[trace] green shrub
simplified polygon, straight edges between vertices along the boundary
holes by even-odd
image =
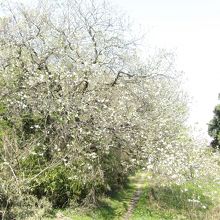
[[[81,192],[81,188],[82,188],[81,184],[75,180],[72,180],[71,177],[72,176],[71,169],[68,168],[63,165],[60,165],[43,173],[39,178],[37,178],[31,182],[32,193],[35,195],[39,198],[46,197],[50,200],[53,205],[53,207],[63,207],[67,206],[70,202],[70,201],[74,199],[75,200],[79,198]]]

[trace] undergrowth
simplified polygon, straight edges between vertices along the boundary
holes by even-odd
[[[143,191],[130,219],[133,220],[175,220],[179,219],[192,220],[215,220],[220,219],[220,210],[219,206],[220,202],[220,192],[219,185],[210,182],[206,183],[202,182],[190,182],[180,185],[175,184],[169,185],[162,185],[157,181],[154,183],[146,178],[145,184],[139,186],[139,181],[142,174],[140,172],[134,176],[130,177],[126,187],[118,192],[113,192],[106,197],[101,198],[96,207],[72,209],[71,208],[63,210],[59,209],[54,211],[54,214],[44,220],[55,219],[58,217],[77,220],[118,220],[123,219],[127,211],[132,198],[138,187],[141,187]]]

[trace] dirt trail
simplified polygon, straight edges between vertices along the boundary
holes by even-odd
[[[130,219],[135,208],[142,194],[144,186],[146,182],[146,174],[142,173],[144,174],[141,174],[140,178],[135,185],[136,185],[137,189],[133,195],[132,199],[131,200],[127,211],[122,219],[124,220],[128,220]]]

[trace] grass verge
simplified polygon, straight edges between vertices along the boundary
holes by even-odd
[[[220,204],[219,197],[220,199],[220,192],[219,185],[210,182],[205,184],[201,183],[190,182],[182,185],[173,184],[169,186],[162,186],[158,184],[150,184],[145,188],[141,197],[134,211],[131,220],[172,220],[179,220],[183,219],[188,220],[208,220],[210,219],[215,220],[220,219],[220,208],[218,208],[218,204]]]

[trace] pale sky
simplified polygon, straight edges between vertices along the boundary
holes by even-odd
[[[220,0],[111,0],[114,4],[119,6],[122,10],[126,12],[137,25],[141,25],[147,33],[145,41],[152,46],[163,48],[174,51],[177,57],[176,64],[177,68],[185,73],[188,80],[186,84],[189,95],[193,98],[190,113],[190,120],[191,124],[198,123],[197,126],[201,128],[204,133],[207,133],[207,124],[212,117],[214,106],[219,103],[218,98],[218,93],[220,93]]]

